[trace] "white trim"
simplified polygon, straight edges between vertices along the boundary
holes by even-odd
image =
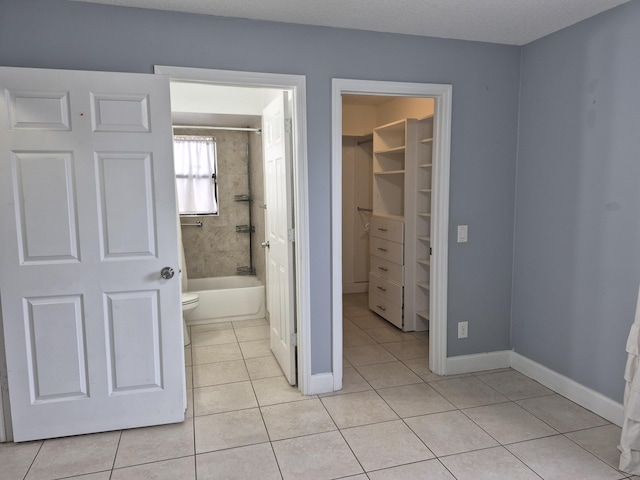
[[[178,67],[155,65],[154,73],[167,75],[176,80],[199,81],[220,85],[283,89],[293,92],[295,129],[294,142],[295,161],[293,167],[294,179],[294,200],[296,291],[296,312],[298,335],[298,387],[303,394],[309,394],[312,382],[311,367],[310,300],[308,197],[308,175],[306,109],[306,77],[302,75],[293,75]]]
[[[331,392],[333,391],[334,380],[333,375],[330,371],[326,373],[314,374],[311,377],[309,392],[308,394],[312,395]]]
[[[340,390],[342,386],[342,231],[341,219],[342,215],[342,101],[341,94],[357,94],[426,97],[435,98],[435,117],[434,142],[437,146],[434,150],[434,176],[433,219],[432,296],[430,328],[430,366],[434,373],[442,375],[446,372],[448,257],[449,182],[452,96],[452,85],[428,84],[343,79],[333,78],[332,83],[332,145],[331,176],[332,306],[332,338],[334,390]]]
[[[452,375],[504,368],[509,368],[511,361],[511,350],[505,350],[478,354],[474,354],[450,357],[446,359],[446,375]]]
[[[624,418],[623,405],[567,377],[544,366],[515,352],[511,352],[511,367],[574,402],[615,424],[621,427]]]

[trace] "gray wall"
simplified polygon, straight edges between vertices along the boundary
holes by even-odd
[[[306,75],[307,86],[308,174],[311,263],[311,303],[312,373],[331,371],[330,171],[331,85],[332,77],[453,84],[453,119],[451,173],[449,291],[449,355],[455,355],[509,349],[513,238],[514,184],[517,133],[520,51],[518,47],[400,35],[250,21],[52,0],[0,0],[0,65],[11,66],[120,71],[151,73],[155,64]],[[454,244],[456,224],[469,224],[470,244]],[[469,321],[469,339],[457,340],[455,333],[458,321]]]
[[[512,344],[517,352],[604,394],[622,402],[626,336],[632,323],[640,275],[640,54],[640,2],[635,1],[523,47],[517,186],[512,325]]]

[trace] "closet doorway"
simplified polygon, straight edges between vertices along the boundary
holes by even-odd
[[[446,370],[446,301],[449,162],[451,87],[446,85],[414,84],[333,79],[332,158],[333,333],[334,389],[342,388],[342,355],[348,356],[353,349],[343,349],[343,321],[347,323],[344,335],[351,342],[347,328],[356,327],[349,318],[350,313],[364,324],[374,322],[383,326],[383,318],[398,327],[398,332],[429,330],[429,369],[443,375]],[[379,315],[369,319],[358,315]]]

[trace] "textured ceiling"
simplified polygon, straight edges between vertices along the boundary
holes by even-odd
[[[385,32],[458,39],[517,45],[523,45],[616,6],[625,3],[630,0],[74,0],[87,2],[232,17]]]

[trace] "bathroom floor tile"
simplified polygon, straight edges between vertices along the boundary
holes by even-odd
[[[303,479],[326,480],[362,473],[362,469],[349,447],[339,432],[329,432],[273,442],[273,446],[284,480],[296,480]]]
[[[343,370],[343,380],[342,389],[338,391],[319,395],[321,397],[325,397],[365,391],[372,390],[371,385],[352,367],[345,367]]]
[[[448,400],[458,408],[467,408],[492,404],[509,401],[508,399],[484,383],[473,376],[465,377],[448,380],[433,381],[429,384]]]
[[[369,480],[456,480],[443,466],[438,460],[428,460],[411,464],[371,472],[367,473]]]
[[[349,347],[361,345],[367,345],[374,344],[377,342],[363,331],[359,329],[352,330],[348,330],[343,332],[343,347]]]
[[[618,480],[627,476],[615,470],[604,462],[589,453],[562,435],[545,438],[509,445],[505,447],[545,480],[564,480],[569,479],[592,480]]]
[[[262,406],[302,400],[306,398],[314,398],[310,396],[305,397],[296,387],[290,385],[284,376],[268,378],[253,381],[253,385],[258,402]]]
[[[268,431],[270,440],[279,440],[287,438],[336,430],[337,428],[321,402],[317,399],[311,399],[261,407],[261,411]]]
[[[195,365],[193,368],[193,383],[196,388],[200,387],[230,383],[249,380],[249,375],[245,366],[244,360],[233,360],[235,361],[212,363],[213,364]]]
[[[376,392],[372,391],[342,395],[338,395],[330,397],[324,397],[321,399],[327,410],[339,428],[346,428],[399,419],[393,411]]]
[[[375,328],[366,330],[366,334],[380,344],[411,340],[416,339],[410,333],[404,332],[392,326],[387,326],[389,327]]]
[[[195,432],[196,454],[260,443],[270,441],[259,409],[255,408],[212,415],[200,416],[195,418]]]
[[[185,366],[187,367],[192,365],[192,351],[191,347],[185,347],[184,352],[185,362]]]
[[[246,342],[240,342],[240,346],[242,354],[245,359],[251,358],[264,357],[272,355],[270,344],[270,340],[268,339],[255,340]]]
[[[356,427],[342,430],[343,435],[365,471],[371,471],[430,459],[435,457],[423,443],[401,420]]]
[[[610,424],[609,422],[565,398],[559,395],[553,395],[522,400],[517,402],[521,406],[540,419],[562,433]]]
[[[233,329],[217,329],[215,330],[210,330],[195,332],[191,333],[191,342],[192,348],[197,347],[213,345],[228,344],[234,343],[237,341],[235,333]]]
[[[501,372],[484,374],[476,376],[478,378],[511,400],[516,400],[553,394],[554,392],[535,381],[516,371],[511,370]]]
[[[244,342],[256,340],[269,339],[270,337],[270,327],[267,325],[261,325],[252,327],[236,328],[235,330],[236,336],[239,342]]]
[[[440,459],[447,469],[455,475],[456,480],[493,480],[498,479],[521,480],[540,480],[540,477],[536,474],[523,463],[503,447],[497,447],[488,449],[449,456]]]
[[[77,475],[100,472],[112,469],[120,436],[120,431],[94,434],[46,440],[42,446],[25,480],[48,480]]]
[[[245,363],[251,380],[256,380],[264,378],[276,377],[284,375],[277,361],[273,355],[265,357],[260,357],[245,359]]]
[[[242,359],[242,354],[239,346],[236,342],[232,344],[224,344],[208,346],[192,347],[193,365],[197,365],[220,362]]]
[[[268,325],[268,323],[266,319],[251,319],[247,320],[243,320],[233,321],[231,322],[234,328],[234,329],[250,327]]]
[[[422,379],[400,362],[396,361],[382,364],[366,365],[356,367],[356,369],[374,389],[410,384],[422,383]]]
[[[406,424],[418,435],[434,454],[438,457],[496,446],[498,443],[462,413],[458,411],[447,412],[405,419]]]
[[[278,480],[282,478],[271,446],[268,442],[260,444],[203,454],[196,456],[196,467],[199,480],[245,480],[249,479],[272,480]]]
[[[453,377],[449,376],[445,377],[437,375],[430,371],[428,358],[416,358],[418,359],[403,360],[402,362],[415,373],[419,376],[426,382],[428,382],[445,379],[450,379]]]
[[[11,443],[5,444],[0,444],[0,473],[2,473],[2,478],[9,480],[22,480],[30,467],[38,452],[43,442],[38,441],[18,444]]]
[[[177,458],[194,454],[193,423],[191,419],[187,419],[185,422],[181,423],[125,430],[122,433],[115,461],[114,468],[119,468]],[[156,441],[157,438],[162,438],[161,442]]]
[[[455,410],[454,406],[427,384],[420,383],[409,385],[379,389],[378,393],[395,412],[402,418],[429,414]]]
[[[114,469],[110,480],[172,480],[178,479],[183,480],[195,480],[195,458],[192,456],[165,461],[118,469]],[[108,475],[105,480],[109,480]]]
[[[374,314],[366,306],[363,314],[356,316],[347,315],[352,322],[358,327],[364,330],[370,329],[387,327],[390,325],[387,321],[380,317]]]
[[[216,323],[209,323],[205,324],[193,325],[189,327],[192,334],[200,332],[210,331],[211,330],[232,329],[233,327],[231,322],[220,322]]]
[[[343,314],[350,318],[362,316],[370,316],[372,313],[368,306],[356,303],[352,304],[343,304]]]
[[[382,346],[373,344],[375,345],[369,345],[346,347],[343,350],[344,355],[351,365],[357,366],[390,362],[396,361],[397,359],[385,350]]]
[[[343,326],[342,324],[343,329],[343,333],[347,331],[354,330],[359,330],[359,327],[349,319],[345,316],[343,319]]]
[[[616,448],[620,441],[621,433],[621,428],[616,425],[606,425],[604,426],[568,433],[565,436],[605,462],[617,469],[619,465],[620,455],[620,451]]]
[[[394,356],[400,360],[407,360],[419,358],[427,358],[429,355],[429,346],[420,340],[413,339],[399,342],[385,343],[381,345]]]
[[[194,388],[194,412],[196,416],[206,415],[256,407],[258,406],[254,392],[250,382],[241,382],[222,385],[198,388]]]
[[[193,388],[193,371],[192,367],[185,367],[185,372],[186,388],[189,389]]]
[[[531,414],[513,402],[504,403],[462,410],[471,419],[494,438],[503,445],[506,444],[524,441],[558,434],[558,432]]]

